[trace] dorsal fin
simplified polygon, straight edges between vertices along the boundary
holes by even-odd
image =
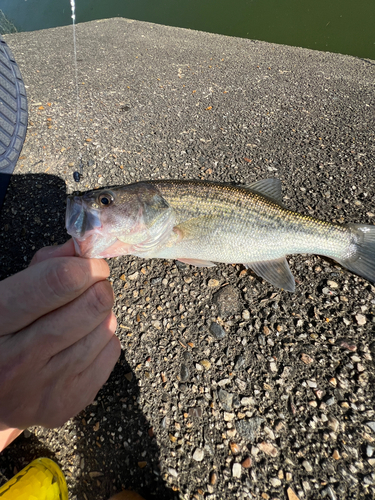
[[[270,178],[268,179],[263,179],[246,186],[246,188],[265,196],[271,198],[278,203],[281,204],[283,203],[282,197],[281,182],[278,178]]]

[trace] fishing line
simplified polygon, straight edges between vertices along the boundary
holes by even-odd
[[[79,101],[78,78],[77,54],[76,45],[76,25],[75,20],[76,22],[75,7],[75,0],[70,0],[71,9],[72,15],[71,14],[73,29],[73,35],[74,57],[75,76],[76,94],[76,111],[77,131],[80,136],[79,119]],[[73,174],[74,181],[79,183],[83,174],[83,170],[82,155],[78,150],[79,171],[75,171]]]

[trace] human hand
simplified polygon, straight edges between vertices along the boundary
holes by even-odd
[[[60,426],[90,403],[109,376],[120,354],[121,348],[120,342],[114,334],[117,324],[112,308],[114,298],[111,286],[106,279],[109,275],[108,263],[100,259],[84,259],[74,256],[74,246],[71,240],[59,247],[46,247],[37,252],[28,268],[0,282],[0,431],[13,427],[21,429],[34,425],[40,425],[51,428]]]

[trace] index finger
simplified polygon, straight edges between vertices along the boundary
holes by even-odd
[[[58,257],[51,259],[45,260],[26,269],[0,282],[0,336],[16,332],[47,313],[60,307],[75,299],[96,282],[106,279],[109,275],[109,267],[103,259],[85,259],[78,257]]]
[[[29,265],[30,266],[34,265],[48,259],[53,258],[67,256],[75,256],[75,250],[74,246],[73,239],[69,239],[68,241],[61,245],[44,247],[38,250],[33,257]]]

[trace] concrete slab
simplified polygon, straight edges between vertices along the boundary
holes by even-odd
[[[31,437],[18,440],[0,458],[1,471],[6,475],[43,449],[54,455],[69,475],[72,498],[105,498],[123,486],[135,488],[149,498],[174,498],[180,490],[187,498],[285,498],[290,487],[300,498],[349,498],[353,490],[359,499],[375,495],[372,458],[367,450],[375,437],[366,422],[374,420],[373,353],[375,287],[332,262],[315,256],[299,256],[288,259],[298,284],[296,295],[276,290],[239,266],[220,265],[213,269],[179,268],[173,262],[147,261],[125,257],[111,260],[112,274],[123,354],[111,378],[98,397],[97,404],[59,430],[33,429]],[[72,177],[82,155],[85,170],[79,189],[126,183],[149,178],[197,178],[249,184],[257,179],[274,176],[282,179],[286,206],[331,221],[373,223],[375,217],[374,162],[375,143],[374,104],[375,61],[120,19],[114,19],[77,25],[79,101],[78,125],[71,27],[5,36],[26,83],[29,107],[28,135],[0,217],[0,266],[2,278],[24,267],[39,247],[65,241],[64,208],[65,194],[78,188]],[[232,315],[220,316],[218,289],[228,285],[234,298]],[[209,329],[212,322],[219,323],[228,334],[217,340]],[[252,431],[245,433],[239,422],[248,421]],[[240,470],[233,464],[250,458]]]

